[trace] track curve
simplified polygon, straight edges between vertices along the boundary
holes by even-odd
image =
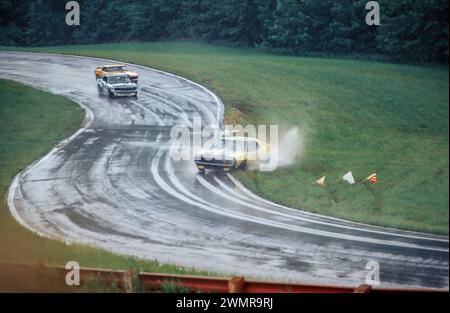
[[[175,75],[130,64],[129,68],[140,72],[139,99],[109,99],[98,95],[92,71],[98,65],[109,61],[92,58],[35,53],[0,52],[0,78],[12,79],[74,100],[88,111],[84,127],[73,136],[56,147],[42,159],[33,164],[15,178],[8,195],[8,206],[18,222],[41,235],[66,241],[95,245],[119,253],[219,272],[239,274],[261,278],[313,283],[342,284],[363,284],[367,273],[366,262],[373,260],[380,262],[381,286],[448,287],[448,237],[395,230],[355,223],[283,207],[252,194],[231,175],[208,174],[204,176],[197,175],[193,162],[172,160],[170,156],[169,131],[174,124],[190,125],[193,113],[199,114],[204,124],[220,125],[223,115],[223,106],[219,98],[202,86]]]

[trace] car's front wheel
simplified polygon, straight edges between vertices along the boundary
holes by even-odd
[[[243,160],[239,166],[239,169],[242,170],[246,170],[247,168],[247,160]]]
[[[114,98],[114,95],[112,91],[110,90],[109,89],[108,94],[110,98]]]

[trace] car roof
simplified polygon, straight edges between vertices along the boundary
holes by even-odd
[[[105,77],[128,77],[128,75],[120,73],[115,74],[113,73],[108,73],[110,74],[106,74]]]
[[[255,138],[240,136],[232,136],[234,137],[228,136],[227,136],[220,138],[223,140],[228,140],[235,141],[239,140],[246,141],[250,141],[259,142],[259,140]]]
[[[111,64],[107,65],[100,66],[102,67],[108,67],[106,68],[113,67],[117,67],[121,66],[122,67],[126,65],[123,64]]]

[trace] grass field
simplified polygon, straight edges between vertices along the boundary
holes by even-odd
[[[84,115],[79,106],[63,97],[53,95],[10,81],[0,80],[0,192],[4,196],[13,177],[33,161],[47,152],[60,140],[69,136],[79,128]],[[145,261],[135,258],[116,255],[97,248],[75,245],[68,246],[60,242],[39,237],[22,227],[12,218],[4,201],[0,205],[0,262],[38,263],[63,265],[72,260],[79,262],[82,267],[99,267],[121,269],[138,269],[142,271],[188,274],[210,274],[203,271],[197,271],[150,261]]]
[[[115,44],[38,48],[25,50],[65,53],[108,58],[145,65],[182,75],[208,87],[219,95],[226,105],[226,120],[245,125],[249,123],[278,124],[283,131],[295,126],[300,128],[304,145],[301,154],[294,165],[271,172],[249,172],[235,174],[243,183],[259,195],[288,206],[347,219],[379,225],[421,231],[448,234],[449,181],[448,110],[449,96],[448,66],[434,68],[348,60],[292,57],[266,54],[248,50],[234,49],[194,43],[170,43]],[[341,177],[350,169],[358,182],[374,172],[378,173],[379,184],[358,183],[352,186],[342,182]],[[327,184],[323,187],[315,186],[314,181],[325,174]]]

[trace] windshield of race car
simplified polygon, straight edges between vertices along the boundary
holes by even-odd
[[[130,79],[126,76],[112,76],[108,78],[108,83],[113,84],[122,84],[120,83],[126,84],[130,83]]]
[[[113,67],[108,67],[107,70],[107,72],[122,71],[126,70],[125,69],[125,67],[123,66],[111,66]]]

